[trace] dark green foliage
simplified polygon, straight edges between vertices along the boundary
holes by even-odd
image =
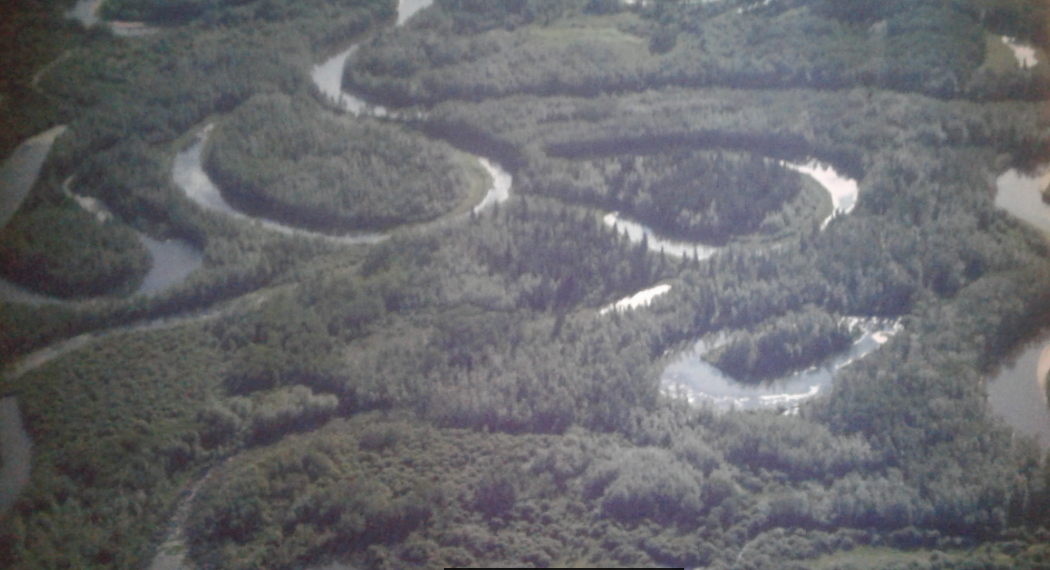
[[[970,75],[984,60],[984,42],[979,13],[927,2],[886,3],[827,0],[825,10],[785,9],[780,1],[770,8],[748,6],[748,15],[722,6],[705,7],[683,2],[656,2],[633,13],[582,21],[572,18],[571,8],[560,19],[517,17],[513,8],[505,12],[485,3],[441,3],[424,19],[367,43],[348,63],[346,83],[387,104],[408,105],[455,99],[474,100],[518,94],[593,96],[669,85],[756,88],[803,87],[821,89],[867,86],[919,92],[943,97],[1003,95],[994,85],[969,84]],[[841,15],[867,22],[890,19],[871,29],[835,19]],[[1012,96],[1023,93],[1032,99],[1040,96],[1018,84]],[[585,7],[589,13],[609,12],[592,2]],[[1045,73],[1037,80],[1046,85]],[[873,10],[855,8],[860,3]]]
[[[415,136],[400,128],[381,123],[340,119],[321,110],[320,106],[308,100],[293,100],[281,94],[253,98],[224,121],[210,141],[204,164],[229,201],[245,212],[315,229],[343,233],[354,230],[378,229],[431,219],[450,211],[466,198],[475,195],[476,175],[467,171],[464,157],[457,155],[451,147]]]
[[[624,155],[586,161],[547,160],[522,174],[522,192],[562,196],[575,201],[596,202],[608,208],[621,210],[668,236],[708,243],[723,244],[733,238],[758,232],[773,233],[784,230],[783,214],[777,224],[773,217],[800,193],[801,184],[799,175],[770,160],[758,156],[673,149],[665,153],[649,155]]]
[[[133,290],[149,270],[151,262],[149,253],[133,232],[121,225],[98,222],[93,216],[70,202],[54,207],[42,207],[16,215],[0,234],[0,272],[6,278],[30,289],[61,297],[89,297]]]
[[[75,568],[136,567],[152,557],[156,529],[162,528],[181,485],[194,469],[209,458],[197,440],[196,411],[219,390],[222,361],[209,335],[193,325],[171,330],[125,334],[87,344],[89,348],[63,356],[17,379],[2,378],[0,392],[18,390],[24,425],[33,442],[32,479],[22,495],[20,505],[5,517],[0,559],[11,561],[9,568]]]
[[[683,523],[687,525],[704,510],[703,475],[675,459],[670,451],[654,448],[637,448],[629,451],[614,460],[594,466],[586,484],[593,492],[600,491],[600,502],[602,513],[626,522],[640,522],[644,519],[652,519],[663,524]]]
[[[632,7],[593,2],[442,0],[406,28],[382,34],[353,61],[354,81],[395,102],[452,99],[419,116],[426,132],[502,160],[515,173],[519,197],[468,218],[401,233],[368,251],[276,235],[197,209],[167,182],[171,140],[212,112],[232,111],[245,101],[295,101],[270,144],[310,141],[290,136],[322,115],[304,99],[312,56],[349,23],[375,21],[343,5],[259,2],[166,3],[199,10],[192,26],[130,41],[104,39],[63,61],[40,83],[79,118],[30,204],[43,213],[65,173],[138,227],[191,237],[206,250],[209,265],[195,283],[162,298],[31,309],[6,305],[0,315],[4,358],[52,339],[212,304],[260,288],[206,325],[107,338],[2,386],[22,391],[35,452],[33,481],[0,533],[0,566],[15,568],[143,567],[189,473],[231,453],[203,484],[187,529],[194,564],[223,568],[312,568],[335,562],[376,569],[499,566],[676,566],[716,568],[895,567],[1045,567],[1049,471],[1037,448],[991,420],[982,382],[1013,346],[1050,321],[1045,240],[994,208],[990,179],[1009,161],[1040,163],[1048,147],[1043,103],[943,101],[875,86],[947,96],[986,94],[966,77],[980,59],[978,31],[1033,28],[1008,19],[1038,7],[1026,1],[887,4],[844,24],[801,1],[745,6],[667,1]],[[711,412],[661,398],[658,379],[665,355],[710,332],[750,330],[765,353],[801,366],[843,339],[832,314],[901,315],[904,330],[878,351],[840,371],[830,395],[802,407],[798,415]],[[674,227],[681,209],[693,214],[681,230],[711,229],[705,207],[735,201],[727,246],[709,260],[669,259],[611,233],[591,207],[616,207]],[[857,208],[821,229],[809,189],[750,183],[795,177],[755,155],[794,160],[817,156],[861,181]],[[597,309],[660,281],[673,287],[648,308],[597,316]],[[742,237],[783,213],[765,241]],[[992,97],[1037,94],[1035,80]],[[720,180],[712,201],[700,178]]]
[[[69,50],[78,44],[78,25],[60,14],[64,1],[13,0],[0,6],[0,69],[5,70],[0,76],[0,157],[7,157],[20,142],[69,118],[45,93],[36,88],[37,77],[46,75],[49,65],[65,56]]]
[[[592,214],[546,203],[535,204],[521,201],[504,208],[496,215],[482,217],[470,231],[462,234],[482,262],[516,282],[520,294],[516,305],[541,311],[550,310],[563,311],[581,303],[595,307],[600,301],[641,289],[662,278],[660,262],[650,254],[644,244],[631,244],[605,226]],[[498,233],[503,234],[499,240],[489,239]]]
[[[230,354],[232,365],[226,381],[227,389],[234,394],[247,394],[283,386],[303,384],[326,390],[338,383],[337,344],[362,336],[384,313],[383,305],[376,293],[351,280],[330,279],[316,281],[297,295],[277,295],[263,304],[259,311],[221,319],[214,327],[215,336]]]
[[[754,382],[781,377],[790,372],[806,368],[850,347],[852,340],[850,332],[836,317],[820,311],[811,306],[764,324],[755,331],[746,331],[735,335],[725,344],[704,354],[703,358],[740,382]]]
[[[100,7],[100,15],[108,20],[142,21],[161,26],[172,26],[196,22],[206,27],[223,27],[276,24],[298,21],[306,34],[318,45],[324,45],[363,32],[376,20],[387,20],[393,16],[397,4],[388,0],[312,0],[284,3],[267,0],[109,0]]]
[[[74,190],[78,193],[98,198],[112,211],[128,223],[144,230],[148,228],[162,235],[175,235],[202,248],[207,244],[206,231],[196,212],[185,197],[183,191],[175,186],[171,179],[169,157],[135,137],[105,151],[94,155],[82,164],[72,180]]]
[[[887,59],[894,62],[909,61],[903,70],[885,71],[888,82],[899,89],[919,91],[941,96],[949,96],[957,94],[963,89],[970,75],[984,60],[984,31],[973,18],[950,8],[921,3],[894,12],[888,20],[885,40],[888,50]]]
[[[505,514],[514,506],[517,499],[517,493],[513,483],[504,475],[494,474],[480,482],[474,497],[475,508],[487,517],[491,518]]]

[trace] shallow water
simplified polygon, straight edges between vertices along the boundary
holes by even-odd
[[[509,199],[512,182],[512,176],[508,173],[498,164],[482,157],[477,157],[482,166],[487,170],[493,181],[493,185],[479,203],[472,209],[474,213],[478,213],[494,204],[501,203]]]
[[[1030,174],[1022,173],[1015,169],[1011,169],[998,177],[996,181],[997,192],[995,198],[995,205],[1007,211],[1014,216],[1031,224],[1044,232],[1050,234],[1050,205],[1042,201],[1042,192],[1050,183],[1050,167],[1045,167],[1034,173]]]
[[[1038,62],[1034,48],[1021,43],[1015,39],[1008,36],[1001,36],[1002,42],[1012,50],[1019,66],[1025,68],[1030,68],[1036,65]]]
[[[800,402],[818,395],[832,385],[834,372],[874,351],[902,329],[898,323],[879,319],[863,319],[854,317],[847,319],[847,323],[863,333],[846,353],[834,356],[818,366],[761,384],[744,384],[730,377],[700,357],[708,348],[709,344],[702,340],[697,342],[693,349],[680,356],[665,369],[661,378],[662,390],[669,395],[686,398],[692,404],[707,404],[719,409],[796,408]],[[713,341],[710,346],[715,347],[719,341]]]
[[[836,216],[849,214],[855,207],[859,191],[857,181],[842,175],[829,165],[823,164],[815,160],[804,163],[781,163],[786,167],[812,177],[828,192],[833,204],[833,212],[821,223],[821,230]],[[625,231],[632,243],[639,243],[645,236],[650,250],[658,252],[662,250],[667,254],[677,257],[696,255],[700,259],[707,259],[719,251],[718,247],[696,242],[680,241],[659,236],[648,226],[626,218],[618,212],[613,212],[604,216],[603,221],[606,226],[615,227],[621,232]]]
[[[651,251],[658,252],[662,250],[665,254],[677,257],[689,256],[693,258],[694,254],[700,259],[707,259],[716,253],[720,249],[714,246],[693,242],[680,241],[664,238],[655,234],[651,228],[635,221],[625,218],[619,212],[613,212],[603,216],[603,223],[607,226],[616,228],[620,233],[626,233],[632,243],[638,243],[642,241],[643,235],[647,240],[648,246]]]
[[[844,215],[850,213],[855,206],[859,192],[857,181],[842,175],[829,165],[823,164],[815,160],[804,163],[781,163],[786,167],[810,176],[816,180],[829,194],[833,203],[833,213],[821,223],[821,229],[825,228],[832,218],[838,215]]]
[[[374,244],[389,238],[389,233],[364,233],[342,236],[332,235],[306,230],[271,220],[250,216],[235,209],[223,198],[218,188],[202,168],[202,152],[210,127],[206,127],[195,142],[176,155],[173,168],[173,177],[177,185],[182,188],[189,198],[204,208],[222,213],[243,221],[256,224],[266,229],[284,234],[324,240],[345,245]],[[512,183],[512,176],[496,163],[478,156],[479,162],[491,176],[493,184],[484,197],[473,209],[476,213],[497,203],[507,200]],[[449,220],[441,218],[413,226],[417,228],[424,228],[445,223]]]
[[[417,12],[432,4],[434,0],[399,0],[398,10],[397,25],[401,25]]]
[[[201,157],[209,128],[205,130],[195,142],[177,154],[173,165],[173,177],[175,182],[186,194],[189,198],[205,209],[216,211],[243,221],[256,224],[265,229],[288,235],[319,239],[344,244],[373,244],[387,239],[387,235],[376,233],[365,233],[354,235],[338,236],[305,230],[270,220],[249,216],[235,209],[224,200],[218,188],[202,168]]]
[[[386,116],[386,109],[382,107],[373,108],[352,93],[342,89],[342,78],[346,60],[351,56],[358,47],[357,43],[314,66],[311,70],[311,77],[322,93],[344,110],[354,115],[358,115],[369,109],[378,116]],[[396,25],[401,25],[417,12],[433,3],[433,0],[400,0],[398,7],[398,13]]]
[[[355,115],[359,115],[367,107],[366,103],[352,94],[342,89],[342,76],[346,60],[358,48],[356,44],[313,67],[311,71],[311,77],[322,93],[344,110]]]
[[[988,401],[994,413],[1004,419],[1006,423],[1019,433],[1036,437],[1044,450],[1050,448],[1050,408],[1047,404],[1046,395],[1040,383],[1040,360],[1045,352],[1050,358],[1050,333],[1045,333],[1022,348],[1017,355],[1003,363],[994,377],[988,380],[987,385]],[[1046,361],[1050,359],[1042,358],[1044,362],[1043,378],[1045,378]]]
[[[648,306],[654,298],[664,294],[670,291],[672,286],[668,284],[661,284],[644,290],[616,302],[599,310],[600,315],[608,313],[612,311],[620,312],[641,307]]]
[[[1039,437],[1043,449],[1050,448],[1050,409],[1046,402],[1046,395],[1040,384],[1050,366],[1050,333],[1046,333],[1022,348],[1017,356],[1003,363],[996,375],[987,382],[988,401],[994,413],[1002,418],[1018,432]],[[1031,174],[1024,174],[1013,168],[999,176],[996,182],[997,189],[995,205],[1050,235],[1050,206],[1042,201],[1042,192],[1050,182],[1050,167],[1044,167]]]
[[[191,273],[203,265],[203,253],[187,243],[177,240],[169,240],[161,241],[139,233],[139,238],[149,250],[152,257],[152,265],[150,271],[146,276],[136,292],[138,294],[152,294],[168,288],[182,281]]]

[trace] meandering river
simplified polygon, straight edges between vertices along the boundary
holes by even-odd
[[[1043,386],[1050,363],[1050,330],[1021,348],[1017,354],[1002,364],[996,375],[987,382],[988,401],[993,411],[1018,432],[1039,438],[1040,444],[1044,449],[1050,448],[1050,409]],[[999,176],[996,182],[997,189],[995,205],[1050,235],[1050,206],[1042,201],[1042,192],[1050,182],[1050,167],[1045,167],[1039,171],[1025,174],[1013,168]]]
[[[795,411],[802,401],[820,394],[832,385],[834,372],[877,349],[903,328],[898,322],[883,319],[851,317],[845,319],[845,324],[860,335],[846,353],[837,355],[815,367],[760,384],[744,384],[730,377],[700,357],[709,349],[716,347],[722,339],[698,341],[691,350],[677,357],[664,371],[661,380],[663,392],[673,396],[686,398],[692,404],[707,404],[719,409],[783,408],[787,412]]]
[[[202,152],[211,129],[209,124],[198,136],[194,142],[177,154],[173,166],[173,178],[177,185],[183,189],[187,196],[203,208],[218,212],[249,223],[254,223],[265,229],[288,235],[324,240],[345,245],[376,244],[390,237],[391,233],[378,233],[372,232],[340,236],[311,231],[272,220],[251,216],[233,208],[223,197],[219,189],[203,169]],[[513,178],[499,164],[484,158],[476,157],[491,177],[492,184],[480,202],[472,208],[475,213],[508,198]],[[447,219],[439,218],[435,220],[408,227],[423,229],[444,223]]]
[[[796,410],[801,401],[816,396],[832,384],[834,372],[875,350],[901,329],[899,323],[882,320],[853,317],[847,319],[847,324],[858,332],[859,337],[847,352],[829,358],[819,366],[771,381],[758,384],[746,384],[733,379],[701,358],[702,354],[719,341],[699,340],[692,349],[680,355],[667,366],[661,377],[662,391],[673,396],[684,397],[691,403],[705,403],[721,409],[782,408],[790,412]],[[781,163],[786,167],[812,177],[830,196],[834,210],[820,225],[823,230],[834,216],[850,214],[856,203],[859,191],[857,181],[842,175],[831,166],[812,160],[805,163]],[[644,235],[650,249],[677,256],[694,256],[703,259],[716,254],[720,249],[706,244],[668,240],[653,233],[651,229],[637,222],[626,220],[614,211],[602,219],[606,225],[622,229],[633,242],[640,242]],[[613,306],[619,311],[648,304],[652,295],[667,292],[655,288],[639,293],[640,298],[628,297]],[[614,307],[606,307],[601,313],[607,312]]]
[[[650,250],[677,257],[696,257],[700,259],[707,259],[718,252],[720,248],[708,244],[671,239],[661,236],[649,227],[643,224],[625,217],[620,212],[610,212],[603,217],[603,223],[607,226],[616,228],[626,234],[632,243],[640,243],[644,237]],[[804,163],[780,163],[786,167],[812,177],[830,196],[833,206],[832,213],[823,220],[820,227],[824,229],[835,216],[849,214],[856,204],[859,190],[857,181],[842,175],[831,166],[814,160]]]

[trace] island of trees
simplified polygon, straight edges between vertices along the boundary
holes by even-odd
[[[225,119],[210,140],[205,166],[228,200],[242,211],[313,229],[344,233],[353,229],[374,230],[433,219],[448,212],[468,200],[479,202],[488,182],[479,164],[442,142],[431,141],[385,123],[360,121],[341,122],[314,103],[293,100],[286,95],[267,95],[250,99]]]

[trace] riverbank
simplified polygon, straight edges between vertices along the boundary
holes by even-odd
[[[987,383],[988,400],[994,412],[1002,418],[1017,431],[1040,438],[1040,444],[1045,449],[1050,448],[1050,404],[1047,400],[1047,375],[1050,370],[1050,336],[1045,334],[1020,350],[1020,355],[1002,364],[996,376]],[[1038,229],[1045,236],[1050,235],[1050,206],[1042,200],[1042,192],[1050,182],[1050,168],[1044,167],[1029,175],[1012,168],[998,176],[995,182],[996,187],[995,206]]]

